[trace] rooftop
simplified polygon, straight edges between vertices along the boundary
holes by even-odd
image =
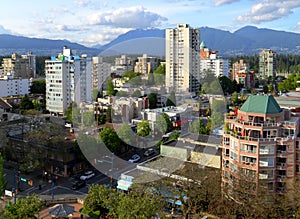
[[[277,114],[282,112],[282,110],[281,108],[275,99],[272,95],[262,95],[264,96],[258,95],[250,95],[240,109],[240,111],[241,111],[249,113],[270,114]]]

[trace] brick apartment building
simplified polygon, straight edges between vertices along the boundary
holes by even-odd
[[[238,111],[233,115],[225,117],[225,128],[223,138],[222,161],[222,184],[223,190],[234,196],[234,189],[241,184],[242,178],[247,180],[247,188],[255,194],[258,192],[258,185],[263,185],[264,190],[271,194],[274,192],[281,194],[285,193],[291,189],[291,185],[300,173],[300,133],[299,128],[300,124],[299,117],[293,116],[290,110],[280,108],[273,96],[251,95]]]

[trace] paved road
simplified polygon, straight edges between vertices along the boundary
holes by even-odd
[[[88,193],[88,189],[90,185],[95,184],[103,184],[110,185],[110,178],[102,173],[97,171],[93,171],[96,173],[94,177],[86,181],[86,186],[77,190],[72,190],[71,188],[73,183],[76,179],[69,177],[70,178],[59,177],[56,181],[54,185],[46,179],[42,177],[42,173],[31,174],[27,175],[20,173],[20,177],[24,179],[33,179],[33,186],[31,186],[26,182],[20,181],[19,186],[17,182],[15,182],[14,177],[14,169],[3,169],[3,173],[6,174],[5,178],[8,182],[7,189],[11,191],[15,187],[19,187],[19,191],[18,196],[26,196],[32,194],[37,194],[48,199],[55,198],[72,198],[80,196],[83,197]],[[118,169],[116,164],[115,168],[117,169],[114,174],[117,176],[126,171],[135,168],[136,163],[122,168]],[[150,159],[158,154],[157,153],[147,158],[142,156],[143,151],[140,151],[141,159],[139,162],[143,162],[148,159]],[[134,154],[133,150],[131,153],[127,154],[127,157],[130,157],[130,154]]]

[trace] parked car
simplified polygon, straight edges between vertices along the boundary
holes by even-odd
[[[79,188],[85,187],[86,184],[85,181],[81,180],[77,180],[79,181],[76,181],[73,183],[71,188],[74,190],[81,189]]]
[[[156,152],[155,151],[153,148],[149,148],[149,149],[145,151],[144,156],[145,156],[147,157],[152,155]]]
[[[96,175],[95,174],[93,171],[87,171],[83,174],[85,175],[80,176],[80,180],[86,180],[91,178]]]
[[[127,161],[134,163],[137,162],[141,159],[139,155],[135,154]]]

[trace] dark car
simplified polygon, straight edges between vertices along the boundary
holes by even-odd
[[[72,186],[72,189],[75,190],[85,187],[86,184],[85,181],[79,180],[80,181],[75,181]]]
[[[145,150],[144,156],[146,156],[147,157],[152,155],[155,154],[155,150],[153,148],[149,148],[146,152]]]

